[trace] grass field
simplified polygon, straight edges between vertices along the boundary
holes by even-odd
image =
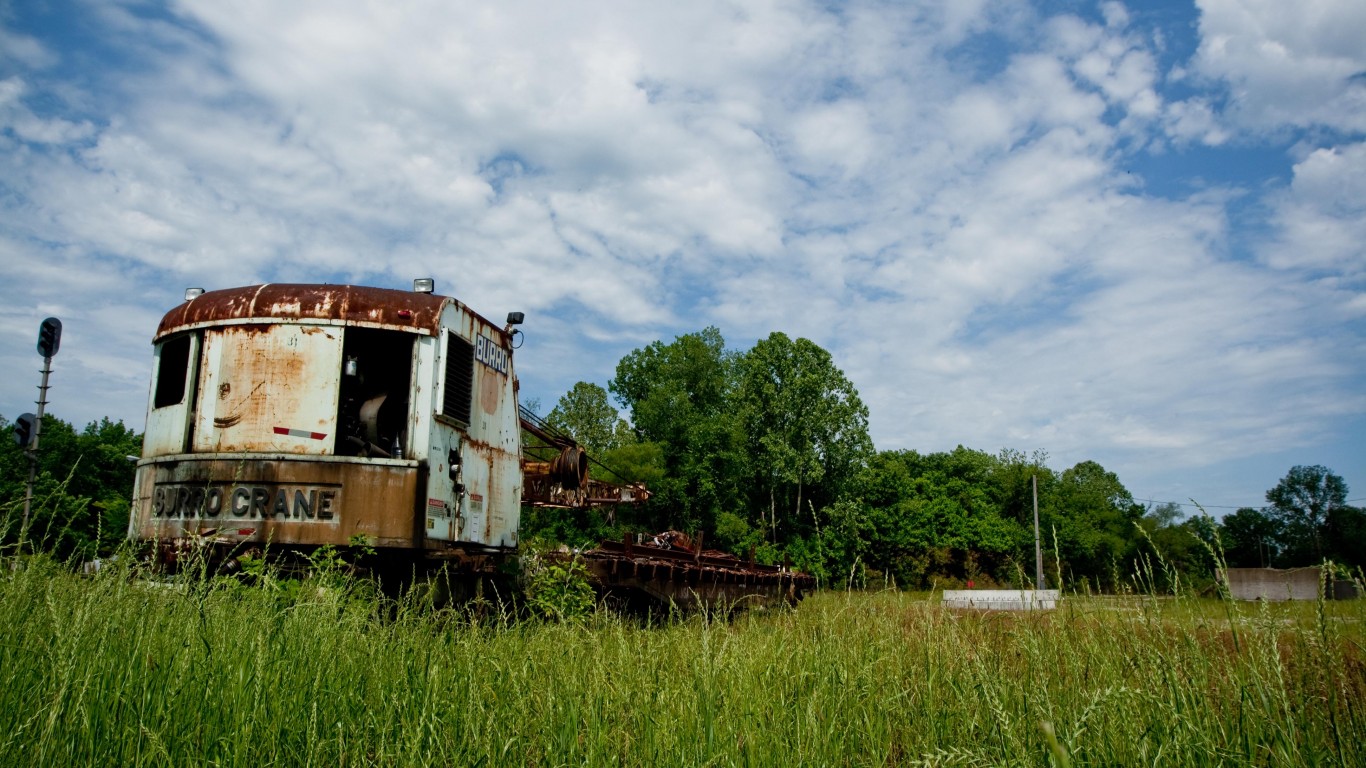
[[[578,625],[519,621],[400,606],[383,612],[345,587],[310,585],[290,592],[201,582],[157,587],[116,572],[85,579],[38,561],[0,573],[0,765],[330,766],[523,765],[1344,765],[1366,765],[1366,601],[1286,605],[1231,604],[1211,599],[1073,597],[1057,611],[1039,616],[948,612],[927,594],[827,592],[811,596],[798,609],[746,615],[724,622],[695,617],[651,627],[601,613]]]

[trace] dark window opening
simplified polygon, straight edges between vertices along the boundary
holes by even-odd
[[[185,398],[189,368],[191,344],[191,335],[182,335],[163,342],[161,346],[154,399],[154,407],[159,408],[182,403]]]
[[[408,420],[412,362],[416,339],[413,334],[394,331],[349,327],[344,332],[339,398],[338,432],[334,452],[338,455],[374,456],[383,458],[401,457],[404,427]]]
[[[445,371],[445,386],[443,396],[443,414],[464,424],[469,424],[470,420],[473,384],[474,346],[453,332],[448,332]]]

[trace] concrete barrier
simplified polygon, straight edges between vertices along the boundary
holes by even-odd
[[[944,607],[986,610],[1019,611],[1055,609],[1060,598],[1060,590],[944,590],[943,595]]]
[[[1262,600],[1272,601],[1301,600],[1310,601],[1318,599],[1320,583],[1319,567],[1306,567],[1294,569],[1250,568],[1229,568],[1227,572],[1229,589],[1233,597],[1240,600]]]
[[[1317,600],[1320,592],[1320,567],[1312,566],[1292,569],[1252,568],[1227,568],[1228,586],[1234,599],[1277,601],[1293,600],[1310,601]],[[1326,591],[1325,597],[1329,599],[1354,599],[1359,596],[1355,584],[1349,580],[1334,580],[1325,585]]]

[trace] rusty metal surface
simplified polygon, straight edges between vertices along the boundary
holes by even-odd
[[[764,565],[744,560],[720,551],[703,549],[681,533],[668,532],[636,541],[629,535],[622,541],[602,541],[598,548],[577,555],[585,563],[598,589],[606,594],[634,592],[665,605],[671,604],[685,609],[721,607],[728,608],[784,602],[796,603],[806,591],[815,587],[815,577],[786,567]]]
[[[449,296],[353,286],[268,284],[205,293],[166,313],[157,332],[158,356],[169,338],[188,338],[191,344],[190,394],[179,404],[156,406],[155,383],[149,405],[149,435],[144,457],[196,454],[239,454],[249,462],[280,454],[323,457],[336,454],[350,432],[342,407],[346,330],[358,327],[412,333],[413,351],[408,389],[384,393],[407,404],[403,425],[395,430],[404,455],[437,469],[424,473],[417,497],[424,514],[416,521],[428,548],[465,543],[501,548],[516,546],[522,493],[515,379],[509,333]],[[447,333],[467,341],[474,350],[469,412],[458,421],[441,420],[447,362],[443,358]],[[369,433],[374,431],[362,404],[359,420]],[[394,506],[392,500],[376,499],[376,510]],[[287,466],[295,458],[281,455],[277,459]],[[366,447],[363,455],[387,457]],[[387,440],[381,450],[394,453]]]
[[[464,442],[465,464],[462,478],[465,485],[464,504],[466,521],[457,538],[462,541],[469,541],[498,546],[513,546],[516,542],[516,528],[520,519],[519,479],[508,468],[516,468],[517,455],[466,435]]]
[[[204,359],[199,382],[192,451],[198,453],[229,452],[331,454],[336,440],[339,384],[342,364],[342,329],[315,325],[249,325],[211,328],[204,333]]]
[[[561,483],[544,462],[525,462],[523,468],[522,503],[530,506],[545,507],[574,508],[642,503],[650,498],[650,491],[641,483],[620,485],[588,478],[576,488],[570,488]]]
[[[400,290],[346,285],[266,284],[255,286],[209,291],[176,307],[164,316],[156,334],[155,340],[188,328],[254,320],[299,321],[308,320],[358,324],[419,332],[434,336],[439,332],[441,311],[445,303],[459,303],[449,297]],[[502,331],[485,321],[501,337]]]
[[[220,543],[347,545],[354,536],[363,536],[370,545],[379,547],[420,548],[423,544],[417,499],[421,470],[416,462],[341,460],[309,460],[299,456],[275,456],[237,459],[182,456],[140,463],[137,472],[137,491],[133,503],[130,538],[146,541],[196,537]]]
[[[521,466],[523,477],[522,504],[533,506],[571,508],[643,503],[650,498],[650,493],[643,483],[615,484],[590,477],[590,457],[573,439],[550,426],[523,407],[520,411],[521,429],[538,439],[543,445],[523,445],[525,457]]]
[[[434,379],[425,396],[420,382],[413,396],[419,405],[413,409],[413,434],[428,436],[426,446],[414,446],[425,452],[433,469],[427,483],[429,504],[428,543],[453,542],[499,548],[515,547],[520,520],[522,487],[520,436],[516,404],[517,385],[508,335],[462,305],[451,305],[441,326],[472,346],[468,414],[444,413],[445,390],[451,386],[450,345],[433,345],[432,350],[447,356],[433,360]]]

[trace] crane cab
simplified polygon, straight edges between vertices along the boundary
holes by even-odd
[[[335,285],[270,284],[193,294],[164,316],[153,339],[153,367],[143,451],[137,469],[129,538],[174,547],[193,540],[229,548],[365,544],[424,558],[453,558],[510,552],[516,547],[522,491],[519,420],[510,324],[500,328],[453,298],[423,292]]]

